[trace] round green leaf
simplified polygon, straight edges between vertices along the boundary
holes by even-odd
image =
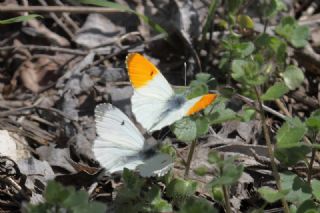
[[[187,197],[193,195],[195,192],[197,187],[197,183],[193,181],[189,180],[185,180],[176,178],[171,181],[167,187],[166,192],[167,195],[172,198],[176,198]]]
[[[178,139],[182,141],[189,142],[194,140],[197,136],[197,126],[195,121],[193,121],[190,117],[186,117],[176,122],[173,126],[173,132],[177,138]]]
[[[245,15],[240,15],[237,17],[237,21],[241,28],[252,29],[254,28],[254,23],[253,21],[249,16]]]
[[[304,75],[300,68],[297,67],[293,65],[289,66],[288,66],[283,74],[283,78],[286,85],[289,89],[293,90],[300,86],[304,79]]]
[[[305,123],[301,122],[299,118],[287,118],[286,121],[278,131],[276,136],[277,142],[277,147],[280,148],[288,148],[295,147],[303,145],[299,143],[302,138],[306,132],[306,128]]]
[[[275,190],[269,187],[262,187],[258,189],[258,191],[263,198],[264,199],[269,203],[273,203],[285,197],[286,194],[288,194],[289,190],[283,190],[281,191]]]
[[[289,92],[289,88],[284,84],[286,83],[281,82],[277,82],[266,91],[267,92],[260,97],[264,100],[274,100],[280,98],[285,94],[288,92]]]
[[[205,117],[200,117],[196,119],[197,136],[197,137],[202,136],[206,134],[207,134],[209,127],[209,122],[207,118]]]

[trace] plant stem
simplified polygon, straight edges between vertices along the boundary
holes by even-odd
[[[224,197],[224,201],[225,205],[226,213],[231,213],[231,209],[229,197],[229,192],[226,185],[222,185],[223,193]]]
[[[316,149],[313,148],[312,151],[312,153],[309,165],[308,164],[308,168],[307,181],[309,185],[311,184],[312,172],[313,164],[315,159],[316,153]]]
[[[263,103],[260,97],[260,93],[257,87],[254,87],[257,99],[259,105],[259,109],[261,118],[261,124],[262,122],[264,136],[267,144],[268,152],[270,158],[273,176],[274,176],[278,190],[281,190],[280,177],[276,166],[274,154],[271,141],[269,132],[266,124],[266,120],[265,115],[263,109]],[[285,199],[286,198],[283,198],[281,199],[284,210],[285,213],[289,213],[289,209],[288,204]]]
[[[189,151],[188,155],[187,162],[185,169],[184,178],[187,178],[189,174],[189,171],[193,155],[193,153],[194,153],[197,140],[196,139],[192,141]]]

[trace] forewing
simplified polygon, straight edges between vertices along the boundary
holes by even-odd
[[[109,147],[120,147],[124,149],[139,151],[143,150],[144,143],[144,139],[142,135],[139,131],[126,115],[117,108],[109,104],[101,104],[96,107],[95,112],[96,129],[98,135],[104,143],[102,145]]]
[[[175,94],[167,81],[161,73],[153,64],[140,54],[134,53],[128,55],[126,62],[127,62],[127,67],[130,80],[134,89],[134,93],[131,99],[132,105],[132,110],[135,116],[137,121],[148,131],[158,122],[162,113],[168,109],[166,104],[170,98]]]

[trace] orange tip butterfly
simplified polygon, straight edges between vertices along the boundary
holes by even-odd
[[[106,170],[109,174],[120,172],[125,168],[138,171],[142,177],[159,176],[163,176],[172,168],[173,164],[172,158],[168,154],[158,153],[148,147],[143,136],[136,127],[124,113],[117,108],[110,104],[98,104],[95,109],[95,117],[97,134],[98,136],[95,140],[93,146],[93,152],[95,157]]]
[[[212,103],[217,98],[217,94],[207,94],[188,100],[183,95],[175,94],[171,86],[158,69],[147,59],[143,56],[137,53],[132,53],[127,56],[126,61],[127,68],[130,80],[134,89],[133,95],[131,99],[132,109],[137,121],[149,132],[158,130],[179,120],[185,116],[189,116],[202,110]]]

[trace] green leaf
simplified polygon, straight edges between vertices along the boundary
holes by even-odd
[[[253,53],[253,52],[255,49],[254,44],[251,42],[243,42],[235,44],[232,47],[233,55],[235,55],[235,56],[240,58],[244,58],[248,56]]]
[[[158,213],[165,212],[172,212],[172,205],[167,201],[163,199],[162,199],[161,195],[161,191],[159,187],[155,186],[153,186],[149,193],[148,192],[147,198],[151,199],[151,200],[147,202],[150,203],[151,208],[150,209],[148,212],[160,212]]]
[[[307,40],[309,35],[309,29],[305,26],[299,26],[296,20],[292,17],[289,16],[287,17],[282,18],[280,23],[275,29],[278,34],[282,36],[286,39],[294,46],[298,48],[305,46],[307,44]]]
[[[264,83],[266,79],[266,75],[262,75],[260,72],[260,67],[258,63],[254,61],[248,60],[238,60],[238,59],[232,61],[231,69],[232,71],[231,76],[237,81],[249,86],[249,85],[254,86],[260,85]]]
[[[273,188],[267,187],[266,186],[258,189],[258,191],[263,198],[264,199],[269,203],[273,203],[285,197],[286,194],[288,194],[289,190],[284,190],[280,191],[272,189]]]
[[[211,78],[211,74],[202,72],[203,73],[200,73],[196,74],[196,80],[200,81],[198,82],[207,83]]]
[[[65,187],[60,184],[60,183],[53,181],[49,181],[46,188],[44,195],[48,203],[54,204],[61,203],[68,197],[72,194],[75,193],[75,189],[72,187]]]
[[[205,112],[209,121],[210,125],[217,124],[219,124],[227,121],[236,119],[237,118],[237,114],[233,111],[231,109],[225,108],[225,104],[220,104],[219,106],[211,109],[210,111],[213,111],[213,113],[209,114],[206,114],[208,111],[206,109]]]
[[[309,28],[306,26],[297,26],[294,30],[292,36],[290,37],[290,41],[294,47],[299,48],[301,48],[305,46],[308,42],[307,40],[309,36]]]
[[[243,4],[243,1],[245,0],[227,0],[226,3],[226,8],[227,8],[229,13],[234,14],[238,11]]]
[[[302,138],[306,132],[306,128],[305,123],[301,122],[299,118],[287,118],[286,121],[278,131],[276,136],[277,142],[277,147],[280,148],[291,148],[296,146],[300,146],[303,145],[299,143]]]
[[[42,18],[42,16],[34,14],[29,14],[31,15],[21,16],[20,16],[4,20],[0,20],[0,25],[3,24],[1,25],[7,24],[11,24],[13,23],[26,21],[36,18]]]
[[[290,90],[285,84],[286,83],[281,82],[277,82],[266,91],[267,92],[260,97],[264,100],[274,100],[280,98]]]
[[[241,121],[246,122],[250,121],[250,120],[254,119],[256,112],[256,110],[252,108],[248,107],[244,107],[243,112],[240,116],[241,117]]]
[[[77,193],[73,193],[64,200],[63,201],[63,205],[68,208],[71,208],[78,205],[83,204],[87,204],[88,202],[89,197],[87,193],[88,192],[82,191],[78,191]]]
[[[206,134],[207,134],[207,133],[209,129],[209,122],[207,118],[205,117],[200,117],[196,119],[196,125],[197,133],[197,137],[202,136]]]
[[[193,80],[190,84],[189,90],[187,96],[188,99],[191,99],[208,93],[209,89],[207,84],[197,80]]]
[[[270,18],[273,17],[279,12],[286,9],[286,5],[284,4],[282,0],[271,0],[269,4],[264,7],[265,11],[265,16]]]
[[[263,33],[265,34],[262,34],[256,39],[255,44],[257,48],[259,51],[264,53],[264,60],[271,58],[276,58],[277,62],[282,64],[283,63],[284,63],[286,57],[287,47],[286,43],[284,41],[277,37],[268,35],[269,34]]]
[[[193,121],[190,117],[186,117],[176,122],[173,126],[172,132],[174,133],[178,140],[189,142],[195,140],[197,136],[197,126],[195,121]]]
[[[276,147],[275,154],[276,158],[282,163],[287,166],[292,166],[299,162],[300,161],[304,160],[306,158],[307,154],[311,152],[311,148],[310,147],[303,144],[299,144],[299,146],[288,148],[280,148]]]
[[[315,179],[314,178],[311,182],[311,184],[312,192],[316,199],[320,201],[320,181]]]
[[[282,73],[284,81],[286,85],[289,89],[293,90],[300,86],[304,79],[304,75],[300,68],[297,67],[293,65],[291,65],[287,67],[284,73]]]
[[[197,198],[193,197],[189,199],[188,199],[181,208],[179,212],[178,213],[213,213],[217,213],[219,212],[215,209],[214,209],[212,205],[208,203],[208,201],[202,198]]]
[[[317,110],[311,113],[311,115],[305,122],[305,123],[308,127],[309,128],[312,130],[316,131],[320,131],[320,109]]]
[[[254,23],[253,21],[249,16],[245,15],[241,15],[237,16],[237,21],[241,28],[252,29],[254,28]]]
[[[221,160],[221,158],[218,152],[216,151],[210,151],[208,154],[208,162],[211,164],[219,163]]]
[[[222,203],[224,200],[223,194],[223,190],[222,187],[214,186],[212,188],[212,193],[214,200]]]
[[[291,35],[292,37],[293,32],[297,25],[297,24],[294,18],[289,16],[282,18],[279,25],[277,26],[275,30],[278,34],[282,36],[288,40],[290,40]]]
[[[195,174],[199,175],[197,176],[202,176],[206,175],[207,171],[208,173],[208,168],[205,166],[200,166],[198,167],[193,170]]]
[[[211,185],[214,186],[231,185],[237,182],[238,180],[241,176],[243,172],[244,167],[243,165],[239,165],[235,163],[235,157],[230,157],[226,159],[217,163],[223,169],[220,169],[220,175],[211,182]]]
[[[286,173],[281,173],[280,175],[282,190],[289,190],[289,192],[286,196],[286,200],[293,203],[297,205],[299,205],[305,201],[306,200],[310,199],[312,195],[311,192],[312,192],[310,187],[307,183],[300,179],[297,175],[290,172],[284,172]]]
[[[81,213],[86,213],[90,212],[99,213],[105,213],[106,211],[106,207],[103,203],[97,202],[91,202],[89,203],[84,203],[80,204],[80,203],[76,206],[74,206],[71,208],[72,212]]]
[[[197,186],[197,182],[189,180],[185,180],[176,178],[171,181],[167,187],[166,191],[166,195],[172,198],[175,198],[188,197],[194,194],[196,190]]]
[[[317,207],[315,203],[311,200],[307,200],[305,201],[298,207],[297,212],[298,213],[317,213],[319,212],[319,208],[318,210]]]

